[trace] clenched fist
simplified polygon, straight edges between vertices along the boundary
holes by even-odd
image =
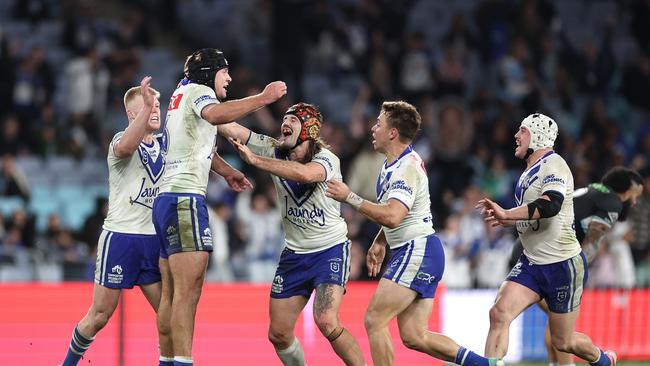
[[[274,102],[284,96],[287,92],[287,87],[285,82],[281,81],[275,81],[270,83],[266,86],[261,94],[264,98],[265,104],[269,104]]]

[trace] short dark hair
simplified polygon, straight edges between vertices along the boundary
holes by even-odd
[[[403,101],[387,101],[382,104],[382,110],[386,115],[386,120],[390,126],[397,129],[402,142],[409,142],[413,140],[420,129],[421,121],[421,117],[415,106]]]
[[[617,166],[610,169],[601,179],[601,183],[609,187],[618,193],[623,193],[630,189],[633,182],[637,184],[643,184],[643,180],[640,174],[634,170],[620,166]]]

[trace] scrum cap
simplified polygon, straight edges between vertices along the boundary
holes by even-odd
[[[315,140],[320,136],[320,130],[323,118],[321,114],[315,106],[307,103],[297,103],[287,109],[285,115],[289,114],[297,117],[301,123],[301,129],[296,146],[305,141],[310,139]]]
[[[540,113],[535,113],[526,117],[521,123],[521,127],[527,128],[531,134],[531,138],[529,148],[535,151],[544,148],[552,148],[558,133],[558,125],[552,118]]]
[[[214,90],[214,79],[218,70],[228,67],[228,63],[222,51],[212,48],[203,48],[195,52],[187,57],[184,67],[184,74],[185,78],[199,84],[205,85]]]

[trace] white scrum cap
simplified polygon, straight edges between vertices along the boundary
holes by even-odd
[[[527,128],[531,134],[531,138],[529,148],[535,151],[544,148],[553,147],[556,138],[558,134],[558,127],[556,122],[546,115],[539,113],[535,113],[526,117],[521,123],[521,127]]]

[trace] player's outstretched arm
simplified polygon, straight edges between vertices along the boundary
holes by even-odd
[[[546,218],[554,216],[558,214],[561,208],[564,197],[556,192],[545,192],[542,196],[533,202],[512,208],[507,210],[503,209],[500,205],[487,198],[479,200],[475,208],[480,210],[482,215],[485,217],[485,221],[489,222],[494,226],[499,224],[499,222],[511,220],[537,220],[541,218]]]
[[[144,105],[135,118],[126,129],[119,141],[113,145],[113,151],[116,157],[121,158],[129,157],[135,152],[147,131],[147,127],[155,101],[155,98],[150,89],[151,76],[145,76],[140,83],[140,91],[143,99]]]
[[[373,203],[362,198],[350,190],[346,184],[341,181],[335,181],[333,180],[328,182],[328,186],[326,190],[326,196],[330,197],[340,202],[345,202],[351,205],[362,214],[371,220],[381,225],[392,229],[396,227],[401,223],[408,212],[408,208],[398,200],[391,198],[386,204]]]
[[[326,173],[325,169],[321,164],[313,162],[303,163],[294,161],[284,160],[261,156],[255,154],[246,146],[239,141],[231,138],[229,140],[238,151],[241,157],[246,163],[277,176],[301,183],[312,183],[325,181],[326,177]]]
[[[276,81],[268,84],[262,92],[256,95],[236,100],[229,101],[222,103],[211,104],[203,108],[201,112],[201,117],[205,120],[214,125],[224,124],[232,122],[241,118],[265,106],[274,102],[279,99],[287,93],[287,88],[285,83],[281,81]]]
[[[251,130],[243,126],[236,122],[230,122],[232,123],[223,124],[218,127],[218,134],[228,139],[232,138],[236,140],[241,141],[244,143],[250,138]]]

